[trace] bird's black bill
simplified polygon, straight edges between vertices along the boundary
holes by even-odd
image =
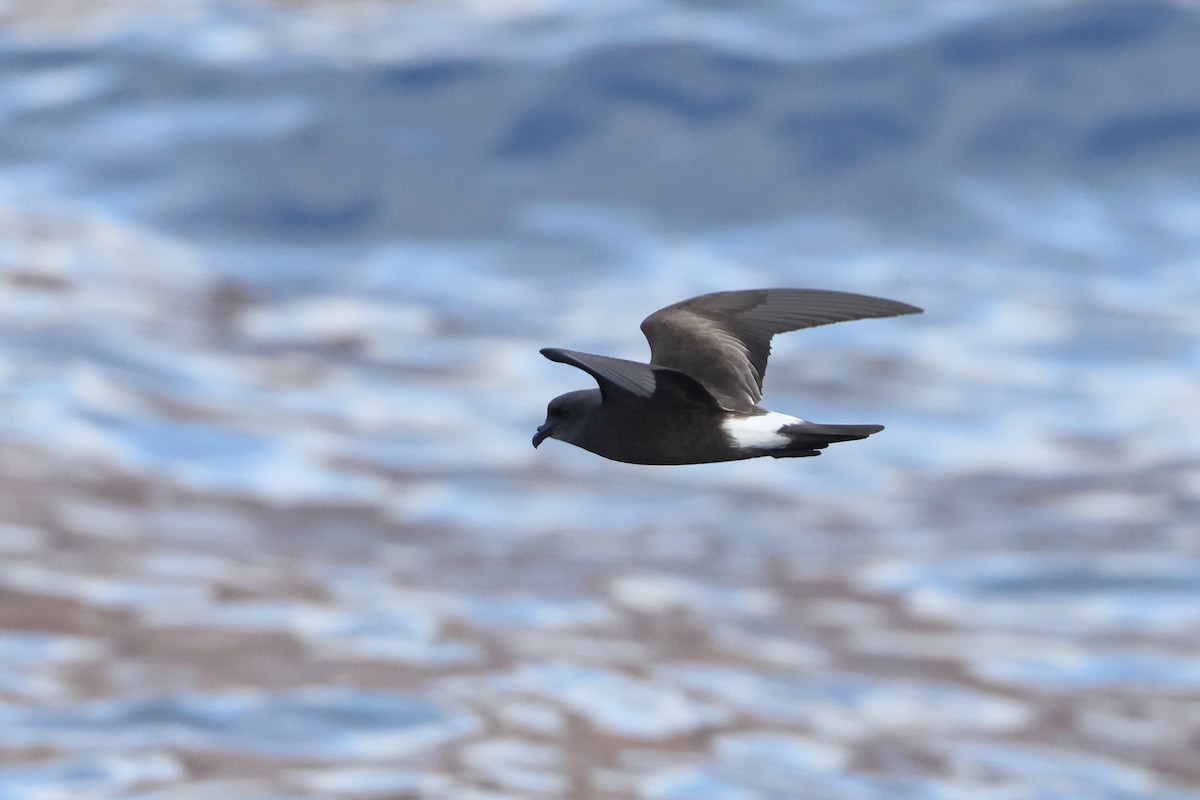
[[[532,443],[535,450],[550,434],[550,430],[549,426],[540,426],[532,439]]]

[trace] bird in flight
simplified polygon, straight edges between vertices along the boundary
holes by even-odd
[[[548,438],[558,439],[612,460],[635,464],[676,465],[719,462],[769,456],[780,458],[816,456],[831,443],[861,439],[883,430],[883,425],[840,425],[815,423],[759,407],[771,340],[775,334],[843,321],[921,313],[922,309],[900,302],[852,293],[806,289],[763,289],[710,293],[676,303],[650,314],[640,326],[651,347],[650,364],[557,348],[545,348],[540,351],[547,359],[581,368],[596,380],[599,388],[569,392],[553,399],[532,441],[535,448]]]

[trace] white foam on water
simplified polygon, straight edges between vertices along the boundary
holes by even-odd
[[[1098,688],[1127,690],[1142,688],[1172,691],[1196,691],[1200,686],[1200,666],[1188,655],[1148,652],[1109,652],[1076,648],[1061,648],[1057,651],[1049,649],[1007,655],[994,654],[988,659],[974,659],[970,670],[982,679],[1061,692],[1085,691]]]
[[[310,788],[325,795],[343,797],[389,795],[394,796],[415,795],[420,796],[443,795],[452,788],[448,778],[435,772],[361,766],[290,770],[289,777]]]
[[[779,601],[769,591],[749,588],[726,588],[707,585],[699,581],[676,575],[647,572],[634,572],[616,576],[609,583],[608,592],[618,606],[642,613],[659,614],[678,609],[707,617],[751,616],[772,614],[778,609]]]
[[[508,790],[543,795],[560,796],[569,789],[568,778],[562,773],[566,763],[565,755],[559,746],[511,737],[486,739],[472,743],[465,748],[462,756],[463,764],[468,770],[486,777],[490,782]]]
[[[590,723],[609,733],[633,739],[653,742],[722,724],[731,718],[729,710],[716,704],[695,700],[679,690],[659,682],[636,679],[617,671],[593,667],[584,667],[562,662],[547,662],[526,665],[510,673],[477,680],[462,678],[445,681],[444,685],[450,692],[475,695],[481,692],[491,695],[528,695],[553,701],[586,718]]]
[[[749,670],[698,665],[686,665],[658,670],[664,680],[720,699],[740,711],[767,722],[805,724],[836,740],[854,740],[883,733],[925,729],[939,733],[981,731],[1000,732],[1019,729],[1029,721],[1033,712],[1025,703],[942,683],[890,681],[843,673],[826,678],[818,677],[807,678]]]

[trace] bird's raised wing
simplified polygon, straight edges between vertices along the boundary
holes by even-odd
[[[550,360],[571,365],[583,370],[596,379],[604,400],[617,402],[652,400],[656,403],[719,408],[718,402],[702,384],[690,376],[671,368],[557,348],[544,348],[539,351]]]
[[[832,291],[800,289],[765,289],[711,293],[667,306],[646,318],[640,326],[651,347],[651,366],[672,368],[697,380],[728,410],[753,408],[761,399],[763,382],[773,334],[844,321],[918,313],[923,310],[905,303],[863,295]]]

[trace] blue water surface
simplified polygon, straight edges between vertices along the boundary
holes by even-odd
[[[17,3],[0,41],[0,471],[0,798],[588,797],[723,800],[778,798],[1200,798],[1200,440],[1200,17],[1187,2],[662,2],[149,5],[51,21]],[[863,292],[921,305],[925,315],[833,326],[776,338],[764,404],[817,421],[884,423],[882,434],[811,458],[666,469],[612,464],[557,442],[529,448],[546,401],[591,379],[537,355],[549,345],[644,359],[639,320],[656,308],[703,291],[792,285]]]

